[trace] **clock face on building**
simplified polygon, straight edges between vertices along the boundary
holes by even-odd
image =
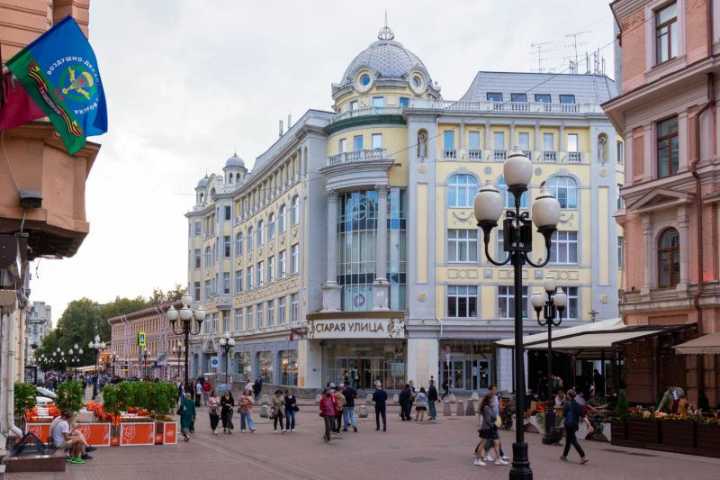
[[[353,305],[356,307],[360,307],[364,306],[366,302],[366,297],[362,294],[359,293],[354,295],[353,300]]]
[[[353,220],[357,221],[366,219],[370,217],[373,211],[374,204],[366,197],[362,197],[353,205],[352,214]]]

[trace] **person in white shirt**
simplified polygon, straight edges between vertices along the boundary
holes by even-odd
[[[50,432],[54,446],[58,449],[65,449],[69,450],[69,462],[76,464],[84,464],[85,462],[82,457],[85,455],[85,441],[83,437],[76,433],[72,432],[70,424],[73,415],[69,412],[63,412],[62,415],[54,419],[50,427]]]

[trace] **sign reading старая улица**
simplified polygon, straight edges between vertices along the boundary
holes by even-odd
[[[350,338],[403,338],[405,335],[405,327],[403,319],[317,319],[309,322],[309,328],[308,337],[315,339]]]

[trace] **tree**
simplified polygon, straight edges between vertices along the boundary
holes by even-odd
[[[159,288],[154,288],[152,296],[150,298],[150,302],[156,305],[168,302],[175,302],[181,300],[182,296],[186,294],[187,289],[179,284],[176,284],[174,288],[165,292]]]

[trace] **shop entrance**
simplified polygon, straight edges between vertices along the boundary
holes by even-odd
[[[375,381],[381,381],[386,389],[393,390],[402,388],[406,381],[405,344],[397,341],[389,342],[358,341],[351,343],[347,342],[327,342],[323,348],[323,386],[329,382],[340,383],[348,382],[356,388],[365,390],[374,388]]]
[[[355,388],[369,389],[373,387],[374,383],[373,372],[379,372],[382,368],[383,360],[381,357],[373,358],[352,358],[342,357],[335,360],[335,371],[340,373],[339,377],[344,382],[348,382]]]
[[[442,369],[443,375],[443,379],[448,378],[451,389],[455,389],[473,391],[488,389],[491,383],[490,368],[491,363],[490,360],[467,359],[463,360],[452,359],[449,363],[443,362]]]

